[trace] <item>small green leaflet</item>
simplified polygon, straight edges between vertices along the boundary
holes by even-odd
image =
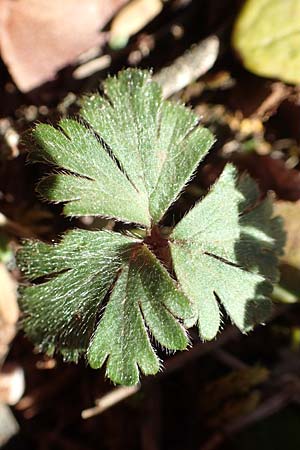
[[[146,71],[128,69],[104,82],[103,93],[84,98],[79,119],[63,119],[56,127],[40,124],[33,131],[35,146],[28,155],[32,162],[42,162],[53,166],[53,173],[42,179],[37,188],[40,194],[47,200],[64,204],[64,214],[71,216],[95,215],[133,224],[145,229],[146,239],[119,232],[76,230],[67,232],[57,244],[27,241],[18,254],[18,263],[30,283],[20,289],[20,303],[23,313],[23,326],[26,333],[41,350],[51,354],[59,350],[67,361],[75,361],[83,354],[94,369],[106,364],[106,374],[113,382],[126,385],[137,384],[140,371],[145,374],[155,374],[161,366],[153,344],[173,351],[186,349],[189,343],[186,329],[197,322],[201,339],[212,339],[217,335],[221,323],[220,303],[235,324],[244,332],[265,320],[269,313],[272,284],[277,278],[277,259],[282,249],[284,239],[280,220],[272,217],[272,205],[269,198],[260,203],[256,184],[248,176],[238,177],[236,169],[229,164],[211,190],[177,225],[168,238],[155,236],[169,207],[174,203],[215,140],[209,130],[198,126],[198,119],[194,113],[182,105],[163,100],[160,88]]]
[[[194,207],[192,211],[175,227],[171,236],[171,248],[176,275],[185,293],[192,302],[194,309],[194,319],[189,326],[197,321],[200,337],[208,340],[214,338],[218,331],[221,319],[218,303],[221,302],[227,313],[238,327],[245,332],[251,329],[255,323],[261,323],[269,316],[271,304],[269,297],[272,291],[272,282],[276,281],[279,275],[276,264],[276,256],[282,252],[283,238],[281,221],[279,217],[271,218],[272,206],[270,198],[258,203],[258,191],[252,180],[246,175],[237,180],[237,171],[232,165],[228,164],[217,182],[206,197]]]
[[[121,273],[114,287],[108,304],[91,343],[88,353],[88,358],[91,366],[97,368],[102,366],[108,355],[107,374],[113,381],[123,384],[132,384],[138,382],[138,365],[145,374],[155,374],[159,368],[159,362],[152,347],[145,327],[146,323],[152,335],[159,344],[171,350],[185,349],[188,343],[184,328],[174,319],[174,315],[181,317],[188,316],[190,312],[188,300],[179,290],[164,268],[146,246],[142,246],[132,258],[128,265]]]

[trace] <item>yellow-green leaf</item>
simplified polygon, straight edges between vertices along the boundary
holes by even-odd
[[[235,24],[233,35],[233,44],[240,56],[246,68],[256,74],[267,77],[278,78],[286,82],[295,84],[300,83],[300,0],[247,0]]]

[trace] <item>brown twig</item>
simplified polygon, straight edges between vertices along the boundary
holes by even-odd
[[[143,384],[153,383],[162,378],[168,376],[174,372],[181,369],[187,364],[195,360],[212,352],[220,360],[227,365],[236,369],[239,369],[247,367],[247,365],[229,353],[220,349],[231,341],[242,336],[239,330],[233,326],[229,326],[216,340],[203,343],[200,342],[188,351],[179,353],[166,361],[164,370],[152,378],[147,379]],[[139,385],[130,387],[122,386],[114,389],[99,399],[95,400],[96,406],[82,411],[82,417],[85,419],[92,417],[99,414],[140,390],[141,386],[139,383]],[[286,311],[286,306],[278,307],[273,314],[270,320],[274,319]]]
[[[82,411],[81,415],[83,419],[87,419],[95,416],[100,414],[109,408],[120,402],[125,399],[131,396],[140,390],[141,385],[140,384],[133,386],[121,386],[112,390],[99,399],[95,400],[96,406]]]
[[[172,373],[183,368],[188,363],[197,358],[201,357],[214,350],[226,344],[240,335],[240,331],[230,326],[217,340],[205,343],[199,343],[194,347],[188,351],[178,354],[166,362],[164,371],[160,373],[154,378],[148,379],[145,383],[151,383],[163,377],[168,376]],[[82,411],[82,418],[87,419],[99,414],[134,394],[141,388],[141,384],[129,387],[123,386],[116,388],[109,392],[99,399],[95,400],[96,406]]]
[[[218,56],[219,50],[219,40],[217,36],[213,35],[205,39],[194,45],[181,56],[176,59],[171,65],[163,68],[160,71],[154,75],[153,79],[161,85],[164,97],[167,98],[179,91],[201,76],[208,72],[208,70],[212,68]]]

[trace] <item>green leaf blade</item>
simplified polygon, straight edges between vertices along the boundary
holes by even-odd
[[[142,193],[146,193],[152,220],[155,224],[161,219],[166,211],[177,198],[182,189],[192,176],[198,164],[208,152],[214,141],[213,135],[206,129],[197,127],[199,120],[195,114],[182,105],[177,105],[163,100],[160,87],[151,80],[148,72],[136,70],[126,70],[116,78],[109,78],[104,84],[105,99],[95,96],[86,99],[83,103],[81,114],[89,122],[110,148],[134,186]]]
[[[203,128],[197,128],[198,118],[194,113],[182,105],[174,104],[163,100],[160,86],[151,80],[149,72],[131,69],[122,72],[116,77],[109,78],[104,83],[104,96],[96,95],[85,98],[80,114],[88,126],[73,119],[64,119],[59,122],[57,129],[49,125],[39,124],[32,133],[37,147],[30,152],[31,161],[48,163],[61,171],[42,181],[38,188],[41,195],[50,201],[68,203],[65,207],[64,214],[73,216],[96,215],[115,218],[122,221],[138,223],[147,227],[160,220],[190,179],[199,163],[207,153],[214,141],[210,132]]]
[[[277,266],[284,242],[281,220],[272,216],[272,203],[270,197],[261,201],[256,184],[247,176],[239,177],[236,169],[229,164],[209,192],[176,226],[172,232],[162,226],[164,215],[194,174],[198,164],[207,154],[215,139],[208,129],[198,127],[198,117],[183,105],[163,101],[160,87],[151,81],[149,72],[129,68],[103,83],[104,94],[92,96],[84,100],[80,120],[63,119],[56,128],[48,125],[38,125],[33,133],[37,146],[30,154],[30,160],[50,164],[53,172],[38,183],[38,192],[51,202],[63,204],[66,216],[94,215],[137,224],[145,229],[123,235],[115,232],[76,230],[66,233],[58,244],[50,245],[40,242],[27,242],[18,255],[18,264],[31,284],[21,288],[20,304],[24,315],[23,326],[27,335],[43,350],[51,354],[59,350],[65,359],[76,361],[82,355],[86,355],[91,367],[98,368],[106,364],[106,374],[113,382],[126,385],[137,384],[140,374],[154,374],[160,369],[160,362],[155,350],[155,344],[171,351],[186,349],[189,344],[187,329],[197,323],[202,340],[214,339],[221,325],[223,309],[244,333],[256,324],[264,322],[270,311],[269,295],[278,276]]]
[[[159,361],[153,350],[147,331],[148,327],[156,342],[171,350],[181,350],[186,348],[188,344],[188,338],[183,327],[170,311],[173,304],[178,313],[178,308],[188,316],[191,312],[188,300],[177,290],[175,285],[166,271],[146,247],[142,246],[130,257],[129,266],[125,266],[115,286],[102,318],[99,323],[88,352],[88,359],[92,367],[99,368],[107,358],[107,376],[116,383],[125,384],[136,384],[138,380],[138,366],[144,374],[155,374],[159,369]]]
[[[75,216],[77,217],[89,215],[94,216],[100,216],[108,218],[114,218],[124,222],[132,222],[147,225],[149,218],[138,195],[128,193],[124,187],[121,192],[114,182],[103,179],[100,182],[81,178],[77,176],[62,173],[45,177],[37,186],[37,191],[46,199],[54,203],[64,203],[64,207],[63,211],[66,216]],[[112,188],[111,192],[108,188]]]
[[[108,357],[106,374],[113,381],[118,384],[129,385],[137,384],[139,380],[139,372],[138,365],[145,374],[155,374],[159,369],[159,361],[152,348],[140,310],[139,305],[134,298],[128,295],[129,269],[127,266],[122,272],[116,283],[103,317],[100,322],[94,335],[88,353],[89,364],[94,368],[100,368]]]
[[[175,243],[171,245],[171,250],[177,276],[186,295],[192,301],[194,314],[191,320],[186,321],[188,327],[192,326],[196,323],[198,324],[199,334],[204,341],[213,339],[216,335],[219,329],[221,322],[221,318],[218,304],[213,291],[210,281],[206,276],[206,272],[203,272],[202,267],[194,256],[194,251],[188,248],[188,245],[178,245]]]
[[[161,345],[171,350],[185,349],[188,343],[186,331],[178,319],[182,319],[191,315],[189,301],[180,291],[166,270],[147,247],[138,240],[115,233],[100,231],[75,230],[66,234],[60,243],[53,245],[36,242],[28,242],[18,254],[18,264],[30,280],[39,282],[23,288],[20,302],[24,315],[23,326],[26,333],[42,350],[50,354],[57,350],[61,352],[66,360],[78,360],[79,356],[87,352],[91,367],[99,367],[107,360],[107,374],[114,382],[124,384],[135,384],[139,376],[139,368],[146,374],[155,374],[159,369],[160,363],[151,344],[149,334]],[[104,299],[114,285],[103,316],[97,326],[97,318]]]
[[[40,283],[22,288],[20,303],[24,314],[23,326],[27,335],[46,352],[55,348],[63,352],[66,358],[85,352],[93,331],[99,307],[113,282],[131,247],[136,244],[136,240],[119,235],[102,231],[96,232],[78,230],[66,234],[63,240],[57,245],[52,245],[36,242],[28,242],[18,254],[18,263],[21,269],[24,268],[28,278],[35,280],[44,277]],[[31,257],[38,254],[40,258]]]
[[[150,198],[150,210],[152,218],[155,222],[159,222],[167,210],[178,197],[180,193],[195,171],[198,165],[207,154],[214,142],[214,138],[208,129],[199,127],[195,128],[198,122],[198,118],[190,111],[185,108],[181,105],[175,105],[165,102],[162,108],[158,147],[161,151],[156,160],[161,161],[161,166],[157,168],[157,178],[155,188],[152,190]]]
[[[39,124],[34,131],[33,136],[38,146],[36,150],[31,150],[30,157],[32,161],[47,162],[60,169],[66,170],[72,173],[59,173],[46,178],[39,183],[38,190],[42,196],[52,202],[69,202],[64,211],[66,215],[76,216],[89,215],[101,215],[105,217],[111,217],[128,222],[136,222],[147,226],[150,222],[147,199],[139,193],[129,181],[92,132],[76,120],[64,119],[59,122],[60,131],[49,125]]]
[[[233,322],[244,332],[250,330],[254,324],[264,322],[270,312],[270,302],[268,298],[272,290],[272,283],[278,278],[277,263],[284,239],[281,226],[277,219],[272,217],[272,207],[269,198],[259,204],[257,189],[254,182],[247,177],[238,178],[236,169],[228,163],[223,173],[206,197],[189,212],[175,228],[171,236],[171,248],[176,274],[185,294],[194,301],[198,316],[199,332],[203,339],[213,338],[220,325],[220,316],[217,310],[217,301],[221,302]]]

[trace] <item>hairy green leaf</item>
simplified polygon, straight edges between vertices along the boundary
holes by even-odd
[[[24,315],[24,328],[29,337],[45,351],[51,354],[56,347],[63,352],[66,359],[77,360],[79,354],[86,350],[93,332],[100,306],[113,283],[117,272],[121,267],[126,256],[135,240],[118,234],[101,231],[94,232],[83,230],[75,230],[67,233],[59,244],[50,245],[39,242],[27,242],[18,254],[18,264],[30,280],[37,280],[36,283],[22,289],[20,302]]]
[[[104,82],[104,97],[94,96],[87,98],[83,103],[81,114],[106,143],[121,165],[128,177],[139,192],[148,197],[148,205],[151,217],[154,222],[158,222],[189,180],[200,161],[206,155],[214,140],[212,134],[206,128],[196,128],[199,120],[195,114],[183,106],[174,104],[163,100],[161,90],[157,84],[150,81],[150,76],[148,72],[126,70],[120,74],[118,78],[110,78]]]
[[[273,217],[270,198],[260,202],[257,187],[248,176],[238,178],[236,170],[229,164],[209,193],[180,221],[169,236],[162,232],[163,216],[176,199],[213,143],[213,137],[209,131],[198,126],[197,116],[182,105],[164,101],[159,86],[151,81],[148,71],[127,70],[104,83],[102,96],[95,94],[84,99],[79,120],[67,119],[60,121],[57,128],[47,125],[38,125],[32,134],[37,145],[30,153],[31,160],[50,164],[54,171],[39,183],[38,190],[47,200],[64,204],[64,213],[71,216],[97,215],[137,224],[145,229],[134,235],[118,232],[74,230],[65,234],[59,243],[52,245],[39,242],[27,242],[17,256],[19,264],[30,284],[21,288],[20,303],[24,314],[23,325],[28,336],[43,350],[51,354],[58,349],[67,360],[76,360],[84,353],[92,367],[98,368],[106,363],[106,374],[114,383],[137,384],[140,372],[153,375],[159,370],[160,362],[153,343],[170,350],[183,350],[188,346],[187,328],[197,322],[201,339],[212,339],[218,331],[221,321],[220,304],[242,331],[248,331],[255,323],[264,321],[270,309],[269,297],[273,283],[277,278],[277,258],[284,243],[280,221]]]
[[[186,348],[188,342],[185,331],[175,317],[185,318],[191,314],[188,300],[179,290],[167,271],[141,241],[115,233],[103,231],[94,232],[83,230],[75,230],[66,234],[61,242],[53,246],[39,242],[28,242],[18,254],[19,265],[28,278],[37,283],[22,290],[21,306],[24,313],[24,328],[29,337],[45,351],[51,354],[58,347],[66,360],[75,360],[90,347],[88,357],[92,367],[100,367],[109,355],[107,374],[113,381],[124,384],[133,384],[138,382],[138,364],[144,373],[156,373],[160,365],[149,339],[147,328],[156,341],[166,348],[173,350]],[[98,325],[99,315],[104,298],[112,288],[112,293],[104,314]],[[93,334],[96,324],[97,328],[94,337]]]
[[[221,302],[234,323],[243,331],[248,331],[256,323],[261,323],[268,317],[270,308],[269,296],[272,290],[272,283],[279,277],[276,265],[277,255],[281,252],[283,242],[281,221],[277,218],[272,218],[272,206],[269,198],[258,204],[258,193],[254,183],[249,177],[243,177],[238,181],[236,168],[228,164],[220,178],[205,198],[195,206],[175,228],[171,236],[171,248],[175,270],[179,281],[186,295],[194,302],[195,316],[194,321],[198,321],[199,333],[203,339],[212,339],[219,329],[221,317],[218,303]]]
[[[134,384],[138,382],[138,365],[144,374],[155,374],[159,368],[159,361],[152,348],[147,333],[146,324],[155,341],[167,348],[172,350],[185,349],[188,342],[184,328],[174,318],[173,314],[182,317],[187,317],[190,313],[189,303],[182,293],[177,289],[175,284],[166,271],[144,244],[131,258],[129,265],[122,272],[115,285],[108,305],[92,340],[88,355],[91,366],[95,368],[101,367],[108,356],[107,369],[107,375],[117,383],[126,384]]]
[[[136,190],[108,153],[104,146],[91,130],[74,119],[64,119],[59,122],[59,129],[43,124],[39,124],[32,133],[37,146],[30,154],[31,160],[50,163],[63,171],[56,173],[45,178],[39,183],[37,190],[47,199],[54,202],[66,202],[64,213],[69,216],[100,215],[107,217],[114,217],[121,220],[149,225],[150,221],[146,198]]]
[[[199,120],[194,113],[181,105],[176,105],[163,100],[160,87],[151,81],[149,73],[145,71],[133,70],[125,70],[116,78],[110,78],[103,83],[104,96],[94,95],[85,99],[80,115],[86,122],[86,124],[70,119],[60,120],[58,128],[43,124],[38,124],[32,134],[37,145],[30,153],[30,160],[52,164],[56,168],[55,173],[42,180],[37,188],[41,195],[52,202],[65,202],[64,213],[69,216],[98,215],[149,226],[151,222],[158,222],[189,180],[200,161],[207,153],[213,142],[212,134],[205,128],[196,128]]]

